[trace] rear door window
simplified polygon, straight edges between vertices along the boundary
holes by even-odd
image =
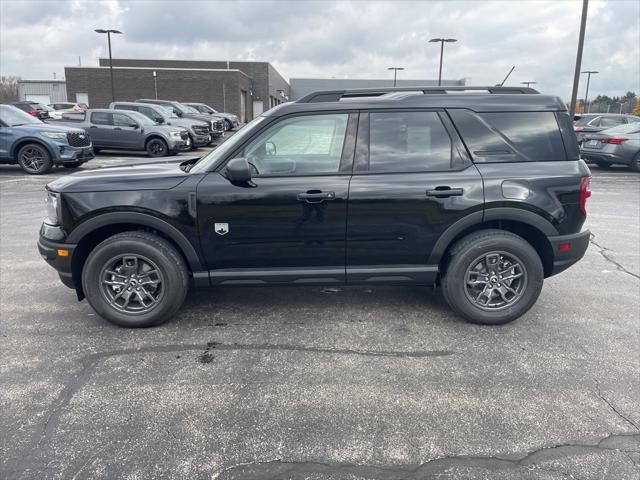
[[[369,172],[411,172],[444,171],[451,169],[452,155],[452,142],[437,112],[429,111],[401,111],[396,112],[370,112],[369,161]]]
[[[611,127],[623,124],[625,123],[624,117],[601,117],[599,125],[601,127]]]
[[[95,112],[91,114],[91,123],[97,125],[106,125],[104,126],[112,125],[112,114],[104,112]]]
[[[498,112],[474,113],[468,110],[454,109],[448,111],[475,161],[481,163],[566,160],[566,153],[557,120],[554,112]]]

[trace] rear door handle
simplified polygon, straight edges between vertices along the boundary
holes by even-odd
[[[335,192],[331,191],[332,192],[309,192],[299,193],[296,198],[300,201],[305,201],[308,203],[320,203],[326,200],[331,200],[335,199]]]
[[[430,197],[442,198],[446,198],[452,196],[462,196],[464,192],[462,188],[453,188],[446,186],[439,186],[434,189],[430,189],[426,191],[426,195]]]

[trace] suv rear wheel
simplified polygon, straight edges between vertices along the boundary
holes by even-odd
[[[639,151],[633,159],[630,166],[632,171],[639,172],[640,172],[640,153]]]
[[[20,148],[17,155],[18,162],[21,168],[28,174],[44,174],[49,172],[52,168],[53,164],[51,156],[45,147],[35,143],[31,143]]]
[[[177,250],[167,241],[155,235],[145,232],[126,232],[112,236],[105,240],[92,250],[84,266],[82,274],[82,286],[89,303],[98,314],[112,323],[127,327],[146,327],[160,325],[172,317],[178,310],[185,299],[188,287],[188,272],[184,260]]]
[[[544,276],[543,266],[539,256],[530,244],[520,237],[512,233],[499,230],[483,230],[466,236],[455,244],[450,251],[448,265],[442,283],[443,296],[454,311],[469,321],[481,324],[494,325],[506,323],[516,319],[528,311],[538,298],[542,288]]]

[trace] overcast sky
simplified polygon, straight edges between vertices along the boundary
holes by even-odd
[[[271,62],[284,77],[391,78],[388,66],[403,66],[398,78],[437,79],[439,52],[438,44],[427,43],[431,37],[457,37],[458,43],[445,45],[444,78],[467,78],[467,84],[486,85],[500,82],[513,64],[517,67],[506,84],[516,85],[523,81],[536,81],[538,90],[568,99],[571,91],[582,2],[578,0],[535,1],[345,1],[263,1],[245,2],[121,0],[71,0],[29,1],[0,0],[0,74],[32,79],[64,77],[64,66],[76,66],[80,55],[83,65],[96,66],[99,56],[107,56],[106,37],[93,32],[94,28],[117,28],[125,33],[113,38],[113,57],[221,60],[255,60]],[[590,96],[599,94],[620,95],[629,90],[640,92],[640,0],[590,0],[582,69],[601,71],[591,80]],[[584,81],[578,95],[584,95]]]

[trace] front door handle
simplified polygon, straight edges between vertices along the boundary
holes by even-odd
[[[331,200],[335,199],[335,192],[331,191],[332,192],[308,191],[309,192],[299,193],[296,198],[300,201],[305,201],[308,203],[320,203],[326,200]]]
[[[430,197],[442,198],[446,198],[452,196],[462,196],[464,192],[462,188],[453,188],[446,186],[439,186],[434,189],[430,189],[426,191],[426,195]]]

